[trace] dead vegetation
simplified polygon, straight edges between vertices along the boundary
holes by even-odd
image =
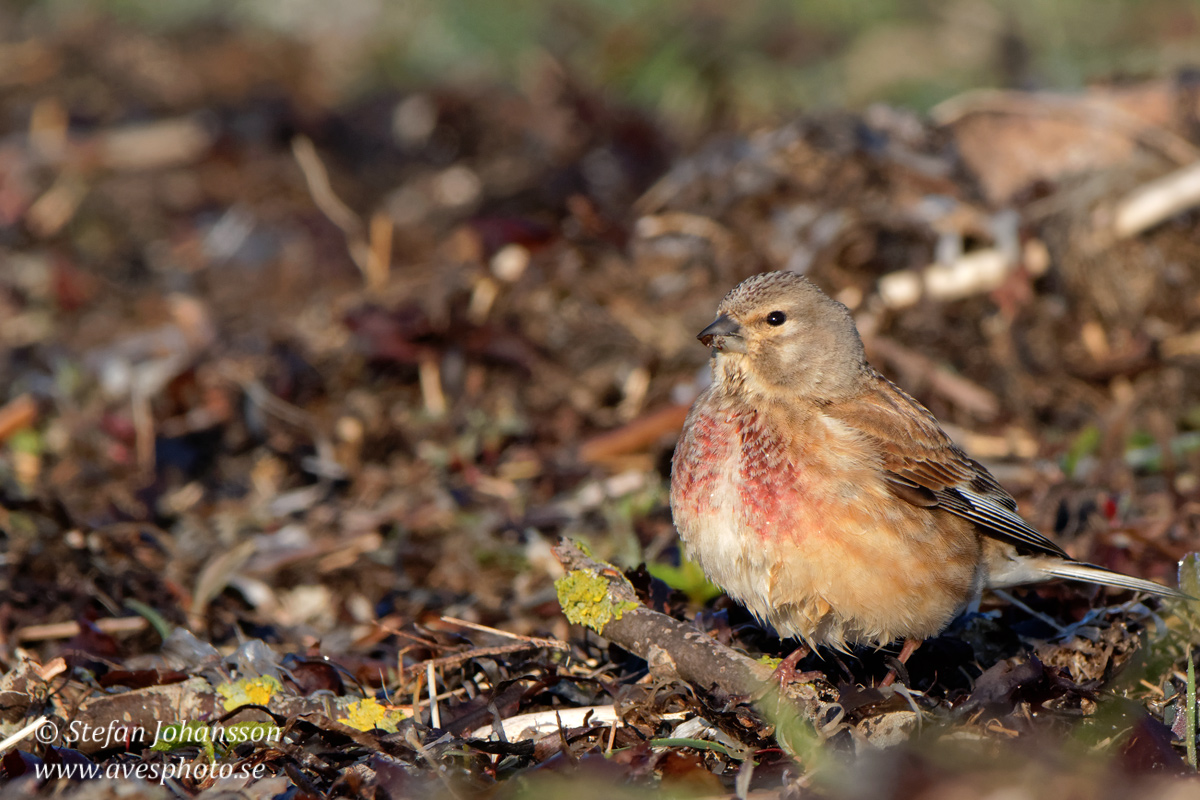
[[[224,35],[194,36],[156,53],[159,74],[192,76],[180,88],[110,54],[152,42],[100,24],[86,35],[0,48],[0,62],[25,65],[0,83],[0,103],[21,125],[0,143],[0,667],[0,735],[24,731],[0,760],[7,792],[193,794],[498,797],[599,796],[983,796],[1003,785],[1022,796],[1154,796],[1187,791],[1185,686],[1199,612],[1065,584],[1000,597],[914,654],[898,689],[875,688],[891,663],[885,651],[807,658],[826,678],[773,697],[755,685],[787,649],[681,564],[666,502],[668,460],[686,408],[705,379],[707,352],[693,340],[729,287],[761,269],[802,270],[854,310],[874,363],[924,402],[1017,495],[1028,518],[1086,560],[1173,584],[1177,562],[1200,544],[1200,211],[1196,211],[1197,93],[1184,82],[1160,81],[1069,96],[1012,93],[961,96],[925,118],[891,108],[813,115],[681,154],[652,121],[544,68],[534,91],[438,89],[326,108],[312,102],[301,52]],[[624,625],[569,626],[554,583],[572,569],[616,579],[595,558],[629,568]],[[39,763],[110,769],[211,764],[257,769],[256,780],[189,774],[126,785],[37,777]],[[204,730],[246,723],[247,741],[206,744]],[[560,538],[589,542],[592,555],[553,546]],[[98,75],[111,89],[82,104]]]

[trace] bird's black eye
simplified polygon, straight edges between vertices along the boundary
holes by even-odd
[[[767,323],[773,326],[780,326],[788,319],[785,313],[777,310],[769,313],[766,318]]]

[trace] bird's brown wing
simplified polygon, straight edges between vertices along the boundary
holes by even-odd
[[[824,408],[824,412],[865,436],[877,446],[889,488],[898,497],[914,505],[940,509],[975,523],[984,534],[1016,546],[1020,551],[1070,558],[1058,545],[1034,529],[1019,516],[1016,503],[983,466],[969,457],[951,441],[928,410],[881,375],[872,372],[870,390],[852,400],[832,404]]]

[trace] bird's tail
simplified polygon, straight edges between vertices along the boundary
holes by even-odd
[[[1119,588],[1145,592],[1161,597],[1187,600],[1189,596],[1175,589],[1146,580],[1129,576],[1101,567],[1086,563],[1069,561],[1058,561],[1051,564],[1041,564],[1041,569],[1046,575],[1066,579],[1094,583]]]

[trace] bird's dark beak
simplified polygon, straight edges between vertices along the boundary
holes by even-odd
[[[741,328],[739,324],[727,315],[721,315],[716,320],[697,335],[700,342],[709,347],[739,352],[745,352],[745,344],[741,337]]]

